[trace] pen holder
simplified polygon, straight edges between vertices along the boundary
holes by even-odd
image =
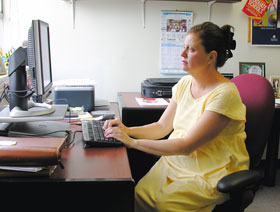
[[[1,72],[4,71],[8,72],[9,61],[9,57],[2,57],[1,59],[3,60],[1,61],[3,64],[5,68],[5,70],[2,69],[2,66],[1,68]]]
[[[2,57],[0,61],[0,75],[3,75],[7,73],[7,69],[5,65],[5,62],[6,58],[4,57]]]

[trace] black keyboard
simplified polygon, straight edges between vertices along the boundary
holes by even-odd
[[[104,124],[105,121],[97,120],[83,120],[82,123],[82,131],[83,139],[85,144],[84,146],[85,148],[93,146],[98,147],[112,147],[121,146],[124,144],[123,143],[113,138],[106,138],[104,135],[104,131],[102,128]]]

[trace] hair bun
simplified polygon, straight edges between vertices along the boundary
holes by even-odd
[[[236,46],[236,42],[233,38],[234,34],[233,32],[234,28],[233,27],[229,25],[226,25],[221,28],[223,32],[224,36],[226,51],[226,57],[227,59],[232,57],[233,55],[231,51],[231,50],[235,50]]]

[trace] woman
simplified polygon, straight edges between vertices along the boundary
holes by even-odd
[[[244,142],[246,137],[245,130],[245,115],[246,111],[235,85],[226,79],[216,69],[223,66],[226,60],[232,56],[231,49],[235,49],[235,43],[231,26],[226,25],[221,28],[211,22],[207,22],[192,27],[186,36],[184,49],[181,55],[183,59],[183,70],[190,74],[182,78],[173,88],[173,94],[170,103],[158,122],[140,127],[127,128],[118,119],[109,121],[104,124],[105,133],[106,137],[115,137],[129,147],[153,154],[163,156],[139,182],[136,187],[135,206],[135,211],[161,211],[208,212],[212,211],[216,204],[222,204],[228,197],[216,190],[217,182],[224,176],[239,170],[248,169],[249,159]],[[173,131],[167,140],[156,140],[169,134],[173,129]]]

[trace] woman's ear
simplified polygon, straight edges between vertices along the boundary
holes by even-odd
[[[217,58],[217,52],[213,50],[213,52],[212,50],[209,54],[209,59],[208,64],[216,64]]]

